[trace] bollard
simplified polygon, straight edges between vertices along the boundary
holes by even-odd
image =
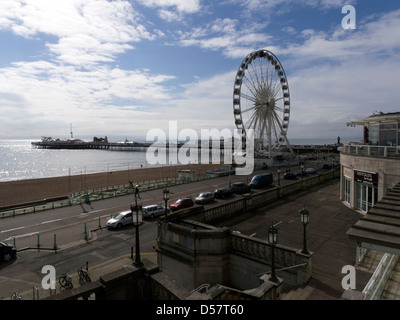
[[[38,253],[40,250],[40,243],[39,238],[40,240],[40,236],[38,233],[37,238],[37,243]]]
[[[87,230],[86,223],[84,223],[84,237],[87,242],[88,239]]]
[[[98,223],[98,228],[101,229],[101,220],[99,216]]]
[[[17,238],[13,237],[13,245],[16,249],[16,239]]]
[[[53,247],[56,252],[57,250],[56,238],[56,234],[54,234],[54,246]]]

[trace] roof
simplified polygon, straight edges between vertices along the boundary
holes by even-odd
[[[400,122],[400,112],[384,113],[382,112],[378,112],[362,120],[352,121],[347,123],[347,125],[363,125],[374,124],[389,123]]]
[[[349,238],[364,244],[363,247],[373,247],[382,249],[388,252],[400,252],[400,183],[399,183],[373,207],[369,211],[364,217],[360,218],[358,222],[351,227],[347,232]]]

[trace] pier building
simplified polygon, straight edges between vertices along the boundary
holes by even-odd
[[[363,141],[359,143],[344,144],[340,154],[341,170],[340,200],[349,207],[365,214],[393,188],[400,180],[400,112],[388,113],[379,112],[359,121],[348,122],[347,126],[362,126],[363,134]]]

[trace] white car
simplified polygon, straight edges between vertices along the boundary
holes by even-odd
[[[132,211],[128,210],[129,211],[124,211],[119,213],[115,216],[107,221],[106,226],[110,229],[118,228],[118,229],[124,226],[124,225],[131,224],[133,223],[132,216]]]
[[[317,171],[313,168],[307,168],[306,171],[307,174],[315,174],[316,172]]]
[[[203,192],[205,193],[201,193],[198,197],[195,198],[195,203],[200,204],[204,204],[208,202],[210,202],[214,200],[214,194],[211,192]]]
[[[143,207],[142,210],[143,215],[143,219],[153,219],[156,217],[163,215],[165,215],[165,208],[159,205],[148,205],[150,206]],[[170,210],[168,207],[167,209],[168,213]]]

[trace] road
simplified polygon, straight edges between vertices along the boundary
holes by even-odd
[[[15,289],[32,297],[32,287],[41,287],[41,282],[44,275],[40,272],[45,265],[51,265],[55,267],[57,276],[65,272],[74,273],[79,267],[88,263],[90,269],[96,266],[121,256],[130,257],[131,249],[135,247],[135,226],[127,226],[119,230],[106,230],[105,225],[110,216],[124,210],[129,210],[134,197],[130,195],[93,202],[89,205],[67,207],[1,220],[0,241],[14,243],[19,250],[17,259],[12,261],[0,264],[0,299],[8,299]],[[170,203],[182,197],[196,197],[200,192],[212,191],[219,187],[227,186],[230,178],[232,183],[239,181],[249,182],[252,177],[236,176],[213,179],[170,187]],[[145,220],[140,227],[140,242],[141,256],[155,259],[154,247],[157,230],[156,219],[152,220]],[[145,192],[141,194],[141,202],[143,206],[154,204],[162,204],[162,189]],[[209,205],[214,205],[227,200],[217,200]],[[281,184],[290,182],[282,179]],[[53,250],[56,244],[57,250]],[[27,247],[31,249],[22,250]]]

